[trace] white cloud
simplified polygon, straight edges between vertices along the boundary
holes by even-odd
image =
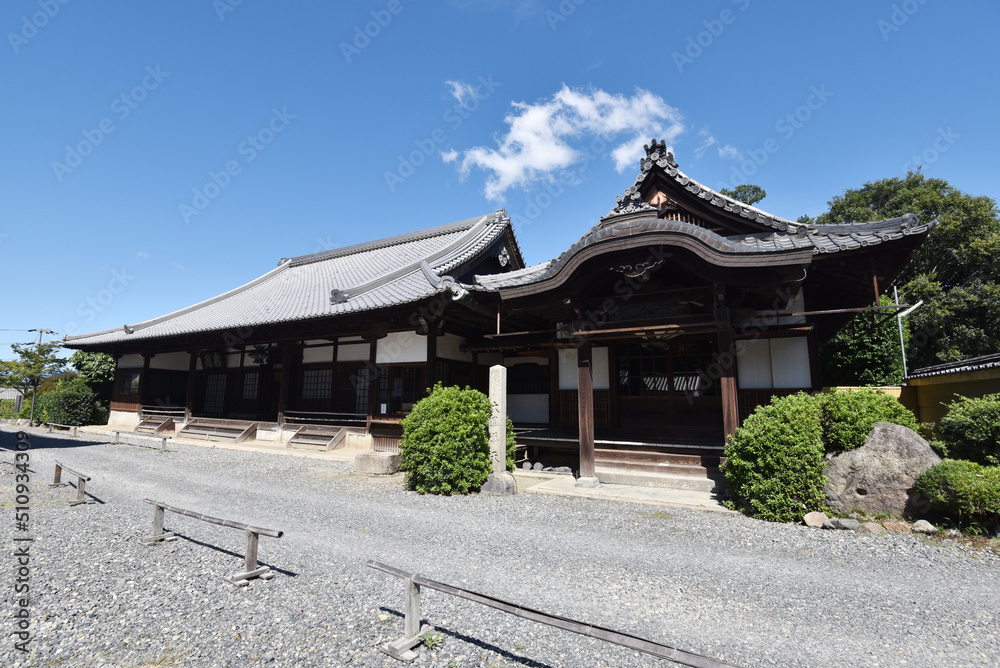
[[[741,160],[743,159],[743,155],[735,146],[728,144],[718,149],[719,156],[724,159]]]
[[[716,138],[711,133],[707,127],[703,127],[698,133],[698,136],[703,138],[703,143],[693,152],[696,159],[701,158],[706,150],[717,143]]]
[[[142,258],[148,258],[149,254],[143,251],[141,251],[137,253],[136,257],[137,259]]]
[[[685,129],[680,112],[649,91],[636,89],[634,96],[613,95],[601,90],[584,91],[571,89],[565,85],[552,98],[533,103],[512,102],[513,111],[504,118],[509,128],[507,134],[497,140],[497,148],[475,147],[462,152],[461,174],[465,178],[474,166],[492,173],[485,185],[485,196],[492,200],[500,199],[510,187],[553,178],[555,170],[566,169],[584,158],[584,154],[571,144],[590,145],[588,138],[598,137],[611,144],[625,139],[611,149],[610,154],[619,173],[643,157],[642,145],[655,136],[671,145]]]
[[[447,164],[453,162],[457,159],[459,155],[457,151],[453,149],[446,152],[442,151],[440,153],[443,162]]]
[[[469,84],[459,81],[448,80],[444,83],[452,88],[451,94],[458,102],[462,107],[466,107],[466,100],[470,98],[475,99],[478,97],[477,92],[477,88]]]

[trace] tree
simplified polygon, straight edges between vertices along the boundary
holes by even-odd
[[[902,354],[896,317],[892,317],[892,311],[886,310],[858,315],[830,341],[822,347],[820,356],[823,382],[827,385],[840,385],[851,386],[862,385],[880,386],[898,384],[903,380]],[[879,303],[886,307],[894,302],[883,294]],[[909,340],[909,325],[904,321],[904,339]]]
[[[720,193],[748,205],[752,206],[766,197],[767,193],[762,187],[750,184],[740,184],[731,189],[721,189]]]
[[[914,259],[897,279],[902,299],[911,304],[923,299],[925,304],[908,318],[913,335],[907,349],[908,368],[914,368],[985,355],[1000,350],[1000,213],[993,198],[966,194],[942,179],[928,178],[920,172],[910,171],[904,178],[894,177],[866,183],[860,188],[846,191],[829,202],[830,210],[819,216],[816,223],[866,222],[915,213],[923,223],[939,221]]]
[[[0,361],[0,385],[19,388],[26,394],[43,378],[64,368],[66,360],[57,357],[55,353],[60,347],[59,343],[54,342],[35,344],[14,344],[10,346],[19,359]]]
[[[80,376],[94,393],[98,400],[105,403],[110,401],[114,378],[117,364],[115,358],[107,353],[76,351],[69,359],[70,364],[78,371]]]

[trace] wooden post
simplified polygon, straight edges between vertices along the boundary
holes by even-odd
[[[247,541],[245,559],[245,572],[249,573],[257,569],[257,559],[259,536],[257,533],[250,531],[246,531]]]
[[[411,579],[406,581],[405,619],[404,626],[404,638],[413,638],[419,633],[420,627],[420,586]]]
[[[297,347],[291,344],[285,344],[282,348],[282,364],[280,380],[278,403],[277,418],[279,426],[283,425],[285,421],[284,415],[289,403],[289,392],[294,379],[294,375],[293,371],[294,365],[292,361],[293,355],[298,351]]]
[[[437,344],[436,323],[429,323],[427,329],[426,354],[427,359],[426,364],[426,387],[433,388],[437,381],[437,369],[436,365],[437,359]]]
[[[370,425],[375,416],[379,381],[378,377],[377,362],[377,337],[371,337],[370,341],[369,363],[367,369],[368,387],[367,430],[370,434]]]
[[[143,367],[140,374],[139,387],[139,409],[141,415],[142,406],[147,402],[148,384],[148,379],[151,359],[154,355],[150,353],[143,353]]]
[[[720,380],[724,431],[726,439],[730,436],[734,435],[739,426],[739,419],[738,400],[736,382],[736,357],[733,351],[733,340],[732,331],[727,329],[720,332],[718,338],[719,358],[722,374]]]
[[[59,487],[67,485],[61,482],[61,478],[62,468],[58,461],[55,465],[55,470],[53,482],[48,487]]]
[[[579,423],[580,463],[579,477],[576,484],[585,487],[595,487],[600,483],[595,475],[594,432],[593,393],[593,379],[590,341],[586,340],[578,348],[578,401]]]
[[[163,535],[163,531],[164,511],[162,507],[154,504],[153,526],[151,538],[158,539]]]
[[[185,424],[189,422],[192,418],[196,388],[196,378],[198,354],[194,352],[190,352],[189,367],[186,388],[185,411]]]
[[[75,505],[94,503],[87,498],[85,488],[86,480],[82,477],[78,477],[77,484],[77,496],[75,501],[70,504]]]

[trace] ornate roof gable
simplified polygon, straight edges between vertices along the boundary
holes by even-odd
[[[672,197],[659,189],[656,182],[662,180],[676,184],[673,190],[691,198],[697,198],[702,205],[729,219],[738,226],[754,228],[743,231],[767,231],[774,230],[804,234],[807,226],[771,214],[733,199],[707,187],[680,171],[672,153],[666,150],[665,142],[654,139],[650,145],[645,145],[646,157],[641,160],[641,171],[632,185],[616,198],[616,205],[600,222],[601,227],[619,222],[620,217],[638,214],[656,213],[660,218],[674,217],[670,213],[689,209],[680,197]]]

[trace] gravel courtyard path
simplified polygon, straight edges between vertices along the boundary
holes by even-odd
[[[176,444],[166,454],[147,448],[31,435],[31,648],[27,656],[14,650],[15,556],[13,429],[4,427],[0,468],[0,531],[3,579],[0,664],[15,666],[401,666],[376,648],[402,634],[403,587],[400,580],[364,566],[368,558],[531,607],[620,630],[742,666],[1000,666],[1000,558],[956,545],[928,544],[916,537],[815,530],[702,511],[524,494],[507,498],[422,496],[401,490],[401,479],[354,476],[346,464]],[[422,650],[417,666],[664,666],[669,662],[526,621],[433,591],[423,591],[422,614],[444,639],[436,651]],[[241,570],[245,538],[242,532],[167,513],[165,526],[182,536],[175,542],[146,547],[137,541],[150,530],[152,510],[143,497],[208,514],[284,531],[282,539],[260,538],[260,561],[279,571],[275,578],[238,589],[222,579]],[[48,490],[55,458],[93,478],[86,488],[100,503],[70,508],[73,487]]]

